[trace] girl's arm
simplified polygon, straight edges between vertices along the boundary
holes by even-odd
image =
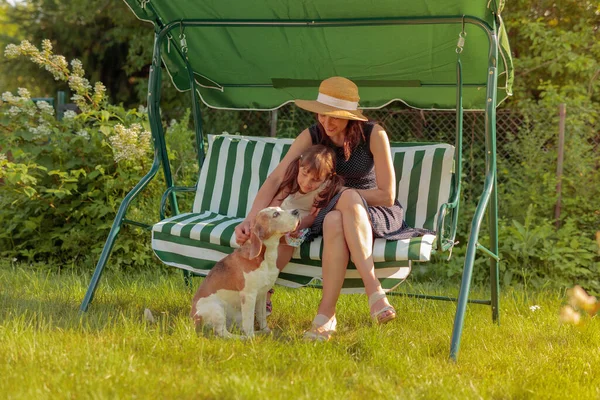
[[[268,206],[269,207],[279,207],[283,203],[284,199],[288,196],[289,192],[288,190],[284,189],[283,189],[276,193],[276,194],[271,202]]]
[[[250,211],[244,220],[235,228],[236,242],[241,245],[249,238],[251,226],[255,217],[259,211],[269,206],[274,199],[279,189],[287,168],[289,164],[308,148],[313,144],[308,129],[305,129],[294,141],[287,153],[274,170],[267,178],[259,190]]]
[[[370,148],[373,155],[376,178],[377,188],[364,190],[356,190],[360,193],[370,206],[389,206],[393,205],[396,195],[396,180],[392,162],[391,151],[387,134],[383,128],[378,124],[373,127],[370,139]]]
[[[300,229],[310,228],[313,224],[316,217],[316,213],[315,215],[311,214],[309,214],[301,220],[299,225],[297,229],[297,231],[302,230]]]

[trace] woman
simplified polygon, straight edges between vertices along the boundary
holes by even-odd
[[[318,123],[302,132],[295,140],[284,158],[267,179],[259,191],[248,216],[235,230],[237,243],[244,243],[248,238],[252,222],[257,212],[270,204],[276,194],[288,165],[310,146],[320,143],[333,148],[336,153],[336,172],[345,180],[347,188],[334,197],[329,204],[320,211],[311,229],[311,237],[323,234],[323,291],[318,313],[305,337],[314,340],[329,340],[336,327],[335,308],[342,286],[348,261],[353,261],[363,281],[372,318],[380,324],[390,321],[396,317],[396,312],[389,303],[375,274],[372,250],[374,237],[396,240],[422,235],[420,231],[407,228],[403,220],[403,211],[396,198],[396,181],[387,134],[380,125],[366,122],[367,118],[358,110],[358,88],[352,81],[341,77],[332,77],[321,82],[317,101],[296,100],[296,106],[318,114]],[[278,267],[282,270],[290,259],[289,252],[280,252]]]

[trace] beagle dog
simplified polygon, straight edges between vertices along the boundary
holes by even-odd
[[[250,239],[232,253],[216,263],[199,287],[192,301],[191,315],[197,327],[200,323],[210,326],[217,335],[226,338],[250,338],[254,336],[255,311],[259,331],[264,333],[269,332],[266,321],[266,294],[276,281],[279,271],[276,266],[280,238],[287,233],[294,231],[299,224],[300,216],[297,210],[287,211],[277,207],[268,207],[258,213],[251,231]],[[234,322],[243,329],[244,336],[231,334],[228,329]]]

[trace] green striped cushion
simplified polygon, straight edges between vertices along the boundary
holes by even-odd
[[[199,213],[184,213],[159,222],[153,226],[153,234],[166,240],[176,241],[181,238],[222,246],[233,247],[239,247],[235,241],[234,227],[241,222],[243,218],[225,216],[209,211]],[[431,235],[397,241],[389,241],[382,239],[374,239],[373,256],[376,262],[388,262],[401,260],[422,261],[428,261],[435,236]],[[308,262],[322,260],[322,237],[318,237],[311,242],[305,243],[295,251],[293,258]]]
[[[191,271],[201,275],[206,275],[214,263],[233,251],[233,247],[238,247],[232,229],[243,219],[235,217],[228,217],[211,212],[202,213],[185,213],[162,221],[153,227],[152,238],[152,247],[156,255],[166,264]],[[408,275],[410,271],[410,261],[393,261],[393,253],[386,247],[386,241],[382,241],[375,244],[376,255],[375,272],[385,289],[392,289],[403,281]],[[320,263],[320,251],[317,258],[309,254],[306,258],[297,259],[298,253],[280,274],[277,283],[283,285],[291,287],[300,287],[316,281],[320,281],[322,274]],[[347,270],[343,288],[343,293],[363,293],[362,281],[354,265],[350,264]],[[408,244],[398,246],[397,251],[403,247],[409,248]],[[314,242],[321,246],[321,239]],[[398,242],[387,242],[394,244]]]
[[[453,168],[454,147],[447,144],[421,144],[417,145],[403,144],[392,144],[391,150],[397,183],[397,198],[405,211],[405,220],[409,226],[417,228],[425,228],[436,231],[436,221],[440,207],[449,199]]]
[[[289,139],[262,138],[231,135],[221,135],[217,136],[209,135],[209,150],[199,177],[198,187],[193,207],[193,212],[211,211],[224,215],[234,216],[244,218],[249,211],[256,195],[268,175],[278,164],[289,148],[293,140]]]
[[[229,135],[209,136],[209,151],[199,178],[198,187],[192,212],[211,211],[219,214],[244,218],[249,211],[258,190],[268,175],[276,166],[290,147],[293,139],[283,139]],[[435,230],[435,224],[440,206],[448,200],[453,169],[453,146],[446,144],[423,144],[391,143],[391,150],[397,182],[397,197],[405,210],[405,218],[408,226]]]
[[[374,239],[373,256],[375,262],[405,261],[407,260],[419,262],[424,262],[429,261],[432,251],[432,247],[435,239],[435,235],[423,235],[425,236],[395,241],[390,241],[383,239]],[[321,260],[323,250],[322,237],[319,237],[309,243],[303,243],[302,246],[295,251],[293,257],[304,260]]]

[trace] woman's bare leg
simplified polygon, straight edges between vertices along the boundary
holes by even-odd
[[[349,258],[349,252],[344,235],[342,213],[336,210],[332,210],[325,218],[323,224],[323,230],[324,250],[322,260],[323,284],[322,297],[317,314],[322,314],[330,318],[335,314],[336,304],[340,294],[342,287]]]
[[[373,239],[372,228],[369,221],[369,217],[363,203],[362,198],[355,190],[347,190],[342,193],[335,208],[341,213],[344,238],[352,259],[363,281],[365,288],[366,294],[370,295],[381,289],[381,285],[375,274],[374,264],[372,254]],[[379,310],[390,304],[385,297],[373,305],[373,311]]]

